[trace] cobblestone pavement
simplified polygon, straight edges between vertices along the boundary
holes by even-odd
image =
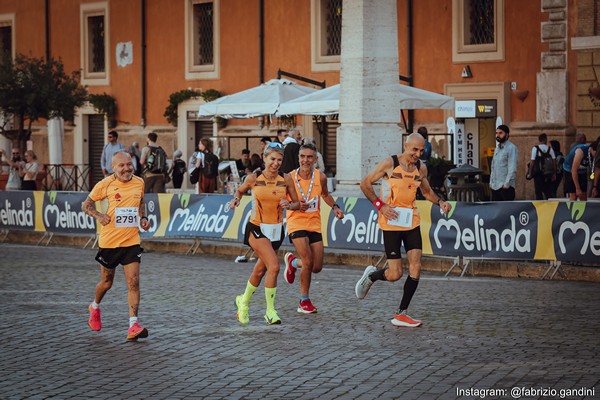
[[[121,270],[102,304],[103,330],[95,333],[87,327],[88,309],[100,271],[93,259],[95,251],[63,247],[40,247],[0,243],[0,399],[118,399],[181,399],[185,398],[234,399],[419,399],[481,398],[486,388],[485,398],[511,398],[512,387],[526,388],[521,398],[559,398],[561,390],[581,389],[568,398],[600,398],[600,285],[580,282],[472,278],[446,278],[428,273],[424,274],[411,306],[411,315],[426,322],[418,329],[395,328],[389,321],[399,302],[404,280],[395,283],[377,282],[363,301],[354,297],[354,284],[363,272],[358,268],[328,266],[314,278],[311,296],[320,313],[304,316],[295,312],[299,298],[298,282],[290,287],[280,274],[276,303],[283,325],[265,326],[263,319],[265,304],[262,284],[251,301],[250,324],[242,327],[235,318],[234,297],[243,290],[253,264],[235,264],[230,258],[153,253],[143,255],[141,321],[150,331],[149,339],[137,342],[125,342],[128,323],[126,288]]]

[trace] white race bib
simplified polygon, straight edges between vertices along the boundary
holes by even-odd
[[[319,197],[317,196],[307,202],[307,203],[309,206],[307,210],[304,211],[306,212],[318,212],[319,210],[318,205],[319,207]]]
[[[139,209],[136,207],[116,207],[115,210],[115,225],[117,228],[121,228],[138,227],[138,221]]]
[[[267,238],[271,241],[276,242],[281,240],[282,225],[284,225],[282,223],[274,224],[267,224],[261,223],[260,225],[261,231],[265,236]]]
[[[394,207],[394,209],[398,214],[398,218],[393,220],[388,220],[388,223],[391,225],[410,228],[412,227],[413,213],[413,209],[411,208]]]

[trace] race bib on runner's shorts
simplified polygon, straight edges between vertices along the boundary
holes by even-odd
[[[261,231],[266,238],[273,242],[276,242],[281,240],[282,225],[281,223],[275,224],[267,224],[261,223],[260,225]]]

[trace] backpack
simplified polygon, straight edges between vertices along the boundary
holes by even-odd
[[[167,173],[167,156],[165,151],[160,146],[156,147],[151,146],[149,147],[150,151],[146,161],[147,166],[146,171],[153,173]]]
[[[556,174],[558,175],[562,175],[564,171],[564,157],[562,154],[558,154],[560,155],[557,155],[555,160],[556,162]]]
[[[212,153],[204,153],[204,167],[202,171],[203,176],[210,178],[218,177],[219,158]]]
[[[537,150],[535,162],[537,164],[537,168],[540,174],[546,178],[552,177],[556,173],[555,168],[554,160],[552,158],[550,154],[550,148],[545,152],[541,151],[540,146],[536,146]]]
[[[173,170],[173,177],[181,177],[185,174],[186,170],[186,164],[183,160],[179,159],[178,159],[174,161],[175,164]]]

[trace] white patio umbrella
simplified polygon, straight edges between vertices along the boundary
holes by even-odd
[[[277,115],[291,115],[295,114],[316,115],[327,115],[339,113],[340,85],[338,84],[292,100],[282,104],[279,108]],[[454,98],[414,87],[398,84],[398,89],[400,93],[400,101],[398,105],[399,109],[454,109]]]
[[[274,115],[281,104],[316,91],[316,89],[298,84],[286,79],[273,79],[256,87],[245,90],[231,95],[225,96],[200,106],[199,111],[199,116],[212,116],[224,118],[252,118],[267,115]]]

